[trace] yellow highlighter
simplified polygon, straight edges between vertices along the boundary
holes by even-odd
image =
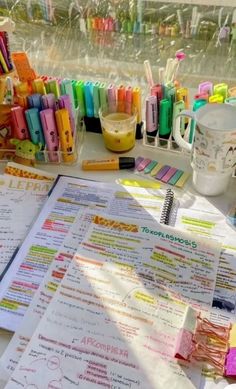
[[[4,73],[8,73],[9,71],[8,67],[7,66],[6,62],[2,54],[1,49],[0,52],[0,62],[3,69]]]
[[[185,109],[189,109],[190,104],[189,103],[189,92],[188,88],[181,87],[183,88],[177,88],[176,93],[176,101],[184,101],[185,107]]]
[[[6,91],[6,80],[2,78],[0,78],[0,104],[2,104],[3,103]]]
[[[141,123],[142,119],[141,114],[141,89],[138,87],[134,87],[133,90],[133,100],[132,98],[133,103],[133,107],[136,108],[137,112],[137,122],[138,124]]]
[[[33,80],[32,85],[32,86],[34,93],[38,93],[42,95],[46,94],[46,90],[43,80],[39,78],[40,79],[37,79]]]
[[[75,160],[76,154],[75,156],[75,151],[73,151],[73,140],[72,131],[69,118],[69,113],[67,109],[58,109],[55,114],[58,131],[60,144],[60,148],[62,153],[62,158],[64,162],[74,162]]]
[[[215,94],[209,97],[209,103],[216,103],[220,104],[224,102],[224,97],[222,95],[218,94]]]

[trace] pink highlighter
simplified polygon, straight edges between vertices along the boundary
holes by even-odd
[[[29,133],[27,125],[24,114],[24,109],[20,106],[15,107],[11,108],[11,116],[13,127],[13,132],[14,132],[13,136],[18,139],[22,140],[29,139]]]
[[[131,115],[132,113],[132,96],[133,98],[132,92],[132,88],[133,87],[129,86],[126,88],[125,99],[125,110],[127,114]]]
[[[59,161],[58,154],[59,144],[58,137],[57,128],[54,116],[54,112],[53,109],[49,108],[49,109],[42,110],[40,113],[40,117],[44,135],[46,144],[46,147],[48,151],[48,156],[50,161],[53,162],[57,162]]]

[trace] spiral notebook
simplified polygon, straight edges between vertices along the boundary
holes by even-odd
[[[173,226],[175,225],[176,215],[177,217],[178,204],[178,200],[175,198],[174,193],[172,189],[167,189],[164,202],[162,207],[160,219],[160,223],[163,224]]]

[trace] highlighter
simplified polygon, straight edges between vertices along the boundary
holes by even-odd
[[[93,94],[93,89],[94,85],[92,82],[88,81],[84,84],[84,85],[85,107],[86,105],[86,116],[89,117],[94,117],[94,111]]]
[[[94,112],[94,116],[95,118],[99,118],[100,101],[99,94],[99,90],[100,82],[98,81],[96,82],[95,83],[93,89],[93,98]]]
[[[131,157],[118,157],[120,158],[115,158],[100,160],[86,160],[82,161],[82,169],[85,170],[97,171],[102,170],[116,170],[127,169],[131,169],[135,167],[135,158]]]
[[[228,92],[229,92],[229,96],[232,97],[236,97],[236,87],[231,87],[233,88],[230,88]]]
[[[193,106],[193,112],[195,112],[203,106],[207,104],[207,100],[203,99],[198,99],[200,100],[195,100]],[[195,120],[191,120],[190,130],[189,135],[189,143],[192,143],[193,141],[193,140],[195,129],[196,124]]]
[[[125,100],[126,94],[125,87],[122,85],[120,85],[117,90],[117,108],[118,112],[125,112]]]
[[[228,96],[228,85],[224,83],[220,83],[222,84],[218,84],[214,86],[214,95],[218,95],[218,94],[222,96],[223,96],[223,102]]]
[[[171,129],[169,126],[169,120],[171,105],[170,106],[170,101],[166,99],[164,99],[160,101],[160,111],[159,130],[159,137],[161,138],[168,139],[170,135],[171,131]]]
[[[229,97],[225,99],[225,104],[231,105],[235,106],[236,104],[236,97]]]
[[[150,142],[154,141],[154,138],[157,134],[158,127],[157,112],[157,97],[155,96],[148,96],[146,99],[146,126],[147,140]]]
[[[218,94],[215,94],[209,97],[209,103],[219,103],[219,104],[224,102],[224,97],[222,95]]]
[[[107,88],[105,83],[100,83],[99,88],[99,96],[100,106],[102,109],[106,109],[108,105],[108,99]]]
[[[126,87],[125,96],[125,112],[130,115],[132,114],[132,88],[133,87],[130,86]]]
[[[85,83],[81,80],[80,80],[74,84],[75,100],[76,107],[79,107],[80,116],[83,117],[84,117],[86,113],[85,104],[84,84]]]

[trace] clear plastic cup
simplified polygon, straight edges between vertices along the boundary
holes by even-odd
[[[130,150],[134,147],[135,143],[136,132],[137,118],[137,113],[135,109],[131,110],[131,114],[124,111],[118,111],[117,109],[101,108],[99,111],[99,115],[101,123],[103,137],[106,148],[114,152],[125,152]]]

